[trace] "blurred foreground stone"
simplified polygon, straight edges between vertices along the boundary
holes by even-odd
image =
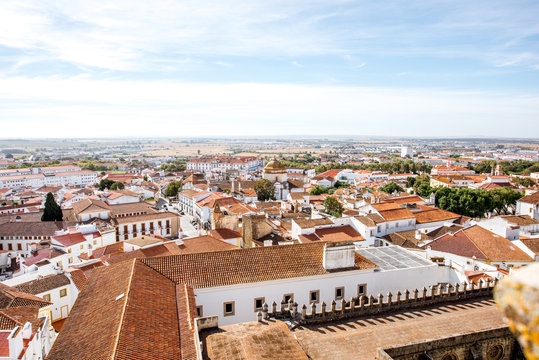
[[[528,360],[539,360],[539,265],[537,263],[515,271],[509,276],[503,279],[495,289],[494,296],[497,303],[508,320],[509,326],[517,338],[521,345],[523,351]]]

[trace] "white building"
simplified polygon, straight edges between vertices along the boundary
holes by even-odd
[[[539,191],[534,193],[523,197],[517,201],[516,210],[516,215],[527,215],[536,220],[539,220]]]
[[[0,170],[0,188],[18,189],[24,187],[38,188],[44,186],[62,186],[66,185],[83,186],[95,184],[97,180],[97,173],[90,170],[83,170],[79,167],[51,167],[47,168],[32,168],[28,171],[23,171],[23,169],[12,169],[18,171],[12,172],[8,170]]]
[[[203,157],[196,159],[189,160],[186,164],[186,170],[194,170],[203,172],[205,171],[217,169],[244,171],[254,171],[261,168],[264,164],[264,160],[259,157],[251,156],[214,156],[210,157]]]
[[[401,157],[408,157],[413,158],[413,156],[414,152],[412,147],[408,146],[402,146],[401,149]]]
[[[318,308],[322,302],[329,304],[334,300],[356,298],[363,295],[367,296],[418,288],[433,286],[442,283],[454,283],[457,279],[450,271],[396,246],[361,249],[356,253],[354,244],[346,243],[318,243],[264,247],[213,253],[199,254],[199,259],[193,260],[179,256],[172,267],[178,270],[179,281],[193,284],[197,308],[199,316],[218,316],[220,324],[232,324],[251,321],[255,321],[264,303],[268,304],[292,301],[300,305],[314,303]],[[202,265],[206,270],[198,272],[204,276],[183,274],[182,268],[190,268],[192,260],[200,262],[203,258],[208,265]],[[143,259],[150,267],[159,265],[166,258]],[[240,264],[231,260],[241,255]],[[356,254],[362,260],[358,263]],[[220,276],[221,272],[228,276]]]
[[[37,277],[27,282],[16,284],[12,281],[6,283],[20,291],[31,294],[52,303],[50,307],[50,318],[52,322],[67,318],[68,315],[79,294],[79,290],[71,278],[71,273],[61,273],[57,274],[53,274],[43,277]],[[16,281],[21,279],[14,278]]]

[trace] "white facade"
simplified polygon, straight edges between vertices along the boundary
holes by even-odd
[[[89,170],[81,170],[79,167],[78,170],[62,171],[49,171],[43,168],[44,172],[24,174],[13,173],[15,175],[7,174],[2,174],[5,176],[0,176],[0,188],[18,189],[24,187],[29,187],[36,188],[44,186],[59,186],[68,185],[83,186],[95,184],[97,180],[97,173]]]
[[[528,202],[517,201],[516,208],[516,214],[519,215],[528,215],[532,218],[536,220],[539,220],[539,204],[527,203]]]
[[[401,157],[408,157],[413,158],[413,156],[414,152],[412,147],[406,146],[402,146],[401,149]]]
[[[186,163],[186,170],[194,170],[203,172],[205,171],[217,169],[245,171],[254,171],[260,168],[264,165],[264,160],[253,156],[246,157],[234,156],[217,156],[213,157],[207,157],[191,160]]]
[[[255,299],[263,298],[270,308],[273,302],[280,304],[285,295],[292,295],[295,302],[302,306],[303,304],[310,305],[311,292],[318,291],[317,307],[319,311],[322,301],[329,305],[336,298],[337,288],[341,288],[341,293],[346,301],[359,295],[360,285],[366,296],[376,296],[380,293],[386,296],[388,292],[404,291],[410,289],[427,287],[441,283],[455,282],[456,277],[448,276],[446,270],[442,271],[438,265],[433,263],[429,265],[425,265],[403,269],[393,270],[368,269],[364,270],[337,271],[332,273],[315,276],[299,277],[254,283],[198,289],[194,290],[198,307],[202,306],[202,316],[219,316],[219,325],[225,325],[252,321],[256,321],[258,311],[255,307]],[[234,302],[234,315],[224,315],[224,304]]]

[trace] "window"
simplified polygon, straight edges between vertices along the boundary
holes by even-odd
[[[97,240],[93,240],[93,245],[97,245]]]
[[[283,295],[283,299],[286,304],[287,304],[291,301],[294,302],[294,295],[292,292],[291,294],[287,294]]]
[[[22,244],[18,243],[17,246],[17,250],[21,251],[22,249]]]
[[[13,247],[11,243],[9,243],[8,246],[8,250],[13,250]]]
[[[126,225],[124,225],[124,229],[123,233],[126,234],[128,233],[128,226]]]
[[[68,248],[68,252],[67,250],[68,253],[72,253],[72,248]]]
[[[47,294],[43,295],[43,300],[51,302],[49,301],[51,301],[51,297],[50,294]]]
[[[344,299],[344,287],[339,287],[335,288],[335,300],[339,300]]]
[[[202,317],[203,315],[203,306],[201,305],[202,306],[197,306],[197,315],[198,317]]]
[[[263,297],[259,298],[255,298],[254,301],[254,310],[255,312],[262,311],[263,309],[263,305],[265,302],[265,298]]]
[[[68,263],[71,264],[73,263],[73,257],[69,257],[68,259]]]
[[[224,316],[233,316],[235,313],[235,302],[233,301],[231,302],[225,302],[223,305],[223,310]]]
[[[358,297],[362,296],[366,296],[366,291],[367,285],[365,284],[362,284],[358,285]]]
[[[64,297],[67,296],[67,289],[63,288],[65,289],[61,289],[59,293],[60,293],[60,297]]]
[[[82,243],[80,246],[81,251],[83,248],[84,250],[84,246]]]
[[[312,290],[314,291],[310,291],[309,296],[309,302],[310,304],[314,303],[318,303],[320,299],[320,291],[318,290]]]

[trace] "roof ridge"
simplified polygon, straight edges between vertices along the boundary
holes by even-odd
[[[462,232],[475,247],[484,257],[484,259],[488,259],[488,257],[471,237],[465,232]],[[470,229],[476,227],[487,230],[477,225],[474,225],[465,229]],[[463,229],[461,230],[466,230],[464,229]]]
[[[131,284],[133,277],[135,266],[136,259],[133,259],[132,261],[130,274],[128,283],[127,294],[124,293],[124,297],[125,299],[124,303],[122,307],[122,312],[117,330],[116,339],[114,343],[114,348],[112,354],[115,359],[118,351],[118,345],[121,332],[124,322],[125,315],[127,304],[129,298],[129,294],[131,290]]]
[[[0,310],[0,314],[1,314],[17,324],[21,326],[25,325],[24,324],[15,319],[4,312],[4,310],[2,310],[1,312]]]

